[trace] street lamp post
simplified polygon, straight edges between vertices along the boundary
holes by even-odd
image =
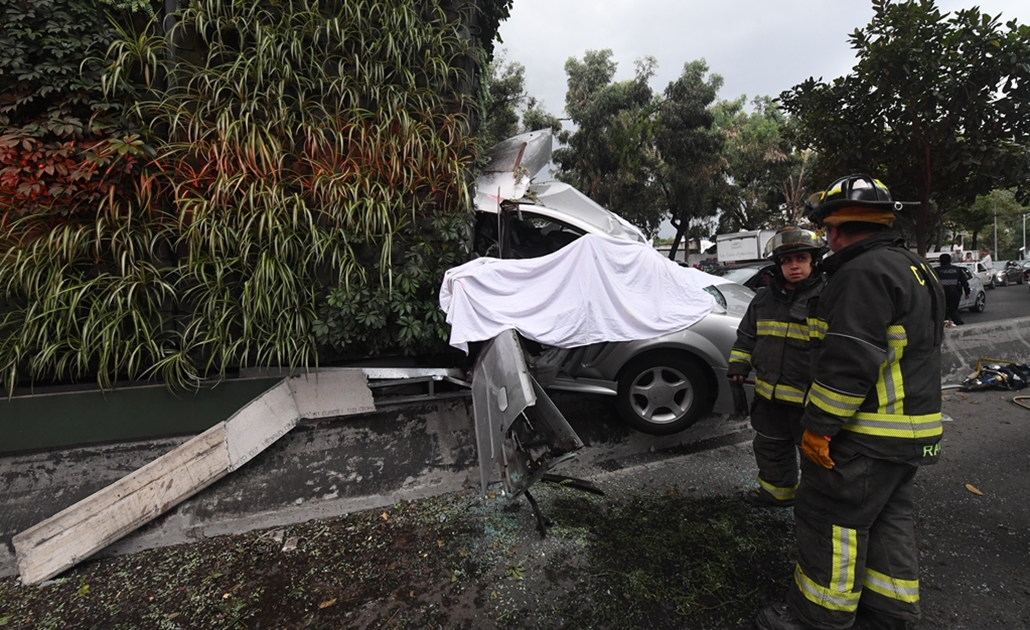
[[[994,256],[993,260],[998,260],[997,234],[997,203],[995,199],[994,204]]]

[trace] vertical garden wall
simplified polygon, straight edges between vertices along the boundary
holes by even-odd
[[[253,1],[191,0],[169,15],[161,3],[71,0],[4,0],[0,42],[0,372],[8,391],[20,383],[94,379],[106,386],[120,380],[158,378],[180,387],[245,366],[310,366],[327,357],[430,352],[440,348],[446,332],[435,298],[443,270],[463,260],[476,132],[476,69],[488,60],[491,42],[511,0],[446,3],[419,0]]]

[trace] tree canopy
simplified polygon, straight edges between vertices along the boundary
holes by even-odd
[[[613,82],[616,69],[611,50],[587,51],[582,60],[570,57],[565,66],[568,79],[566,111],[577,128],[558,136],[564,146],[554,153],[560,169],[558,177],[578,187],[601,204],[629,220],[653,236],[664,220],[670,219],[678,232],[673,248],[689,232],[693,222],[712,216],[716,210],[712,185],[720,177],[719,154],[723,143],[710,108],[723,81],[718,75],[708,75],[708,66],[703,60],[686,63],[680,78],[670,83],[662,94],[655,94],[649,85],[657,66],[653,57],[638,60],[634,79]]]
[[[489,147],[503,140],[523,132],[546,128],[550,128],[556,135],[561,129],[561,123],[558,118],[546,112],[542,103],[527,93],[525,86],[525,67],[520,63],[507,61],[502,54],[498,56],[487,66],[484,79],[483,120],[481,127],[481,144],[485,147]],[[523,122],[520,126],[520,115]]]
[[[704,59],[685,63],[681,76],[668,85],[659,106],[656,130],[656,147],[660,160],[657,179],[662,193],[663,207],[668,209],[670,221],[677,232],[669,255],[674,258],[681,238],[709,236],[708,219],[718,212],[720,184],[724,183],[724,163],[720,156],[724,143],[724,135],[716,126],[716,117],[711,107],[723,82],[721,75],[709,74],[709,69]]]
[[[851,73],[827,83],[811,78],[780,95],[784,109],[794,118],[792,138],[799,146],[813,149],[819,154],[818,175],[826,181],[853,172],[866,172],[883,179],[896,199],[919,200],[918,209],[907,219],[921,253],[925,252],[930,233],[946,213],[997,187],[1021,186],[1027,191],[1028,165],[1026,140],[1030,122],[1030,28],[1012,21],[1005,23],[974,8],[943,15],[932,0],[889,1],[873,0],[874,18],[864,29],[856,29],[849,39],[859,59]]]
[[[753,98],[751,113],[745,110],[746,97],[742,96],[737,100],[720,102],[715,108],[717,126],[725,132],[726,143],[723,151],[728,177],[722,199],[721,232],[777,226],[797,221],[805,195],[807,163],[805,154],[795,151],[783,133],[787,118],[774,100],[766,95]]]
[[[617,82],[612,81],[618,65],[612,60],[612,50],[587,51],[582,60],[570,57],[565,65],[568,82],[565,109],[576,129],[562,131],[558,138],[564,146],[555,152],[554,159],[559,168],[558,178],[573,185],[607,208],[619,214],[651,234],[656,232],[662,219],[662,210],[657,202],[652,179],[655,158],[652,145],[654,98],[649,82],[654,73],[655,62],[650,58],[638,61],[634,79]]]

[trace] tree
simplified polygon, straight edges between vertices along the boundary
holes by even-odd
[[[518,110],[526,102],[525,81],[525,66],[516,62],[507,63],[503,56],[498,56],[486,68],[486,96],[484,100],[482,129],[483,145],[489,147],[509,137],[517,135],[519,119]]]
[[[680,78],[670,83],[661,95],[654,95],[649,85],[656,63],[652,57],[638,60],[634,79],[613,83],[616,67],[610,50],[586,52],[582,61],[570,57],[566,64],[569,87],[566,98],[566,111],[578,128],[573,132],[567,131],[558,137],[566,146],[555,152],[555,161],[560,167],[559,178],[578,187],[599,203],[617,213],[653,236],[667,217],[677,229],[670,257],[685,236],[708,236],[708,230],[702,232],[705,219],[716,212],[714,188],[722,175],[718,154],[723,142],[714,127],[714,116],[709,109],[723,80],[717,75],[706,76],[709,68],[703,60],[686,63]]]
[[[972,250],[989,249],[993,248],[993,232],[996,222],[998,226],[998,246],[1003,258],[1014,258],[1022,244],[1022,215],[1030,210],[1019,203],[1014,189],[996,189],[985,195],[977,196],[973,203],[950,214],[947,225],[952,233],[952,242],[957,244],[960,233],[971,232],[970,240],[965,247]],[[984,243],[978,238],[981,233],[989,236],[988,242]],[[1013,226],[1020,228],[1017,236]]]
[[[874,18],[862,31],[857,29],[849,38],[859,60],[851,73],[828,84],[811,78],[783,93],[780,98],[785,110],[797,119],[792,138],[802,147],[813,148],[819,155],[818,174],[826,180],[853,172],[868,172],[886,181],[896,199],[918,199],[918,209],[906,221],[914,233],[919,251],[925,253],[929,235],[942,216],[994,188],[1028,184],[1027,141],[1030,124],[1030,28],[1010,20],[1003,28],[997,19],[975,8],[942,15],[932,0],[897,2],[873,0]]]
[[[723,133],[715,126],[716,116],[710,109],[724,80],[717,74],[708,75],[709,69],[704,59],[686,63],[680,77],[668,85],[659,107],[655,134],[656,146],[660,160],[657,171],[663,203],[677,232],[669,255],[673,259],[683,238],[709,236],[711,231],[704,228],[707,219],[717,212],[719,192],[724,181],[724,162],[720,157],[724,139]]]
[[[534,97],[528,95],[525,88],[525,67],[517,62],[507,62],[502,56],[496,58],[487,67],[485,84],[486,88],[483,108],[482,145],[488,147],[522,132],[548,128],[556,135],[561,131],[561,120],[545,111],[542,104]],[[521,111],[522,125],[519,125]]]
[[[543,104],[534,97],[530,96],[527,100],[526,106],[522,116],[523,123],[522,127],[523,131],[532,131],[542,129],[550,129],[554,135],[560,134],[562,127],[561,119],[549,113],[543,109]]]
[[[586,51],[582,61],[570,57],[565,64],[568,84],[565,109],[576,127],[576,131],[563,131],[558,138],[564,146],[554,152],[554,161],[559,167],[558,178],[575,186],[603,206],[619,214],[649,234],[656,233],[666,211],[658,201],[658,193],[653,176],[656,158],[653,148],[652,127],[656,103],[649,82],[654,73],[655,61],[651,57],[638,61],[635,78],[626,81],[612,82],[618,64],[611,60],[612,50]]]
[[[723,231],[779,226],[795,217],[787,208],[787,193],[791,195],[796,207],[803,190],[803,157],[794,151],[781,132],[786,121],[783,113],[770,97],[762,96],[752,99],[753,112],[744,111],[745,95],[733,101],[724,101],[715,108],[718,127],[724,130],[726,142],[723,154],[727,163],[728,185],[720,223]]]

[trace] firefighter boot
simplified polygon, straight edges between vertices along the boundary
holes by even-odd
[[[860,608],[858,616],[858,622],[855,626],[856,629],[861,628],[865,630],[905,630],[908,626],[904,620],[867,609]]]
[[[778,604],[763,609],[756,618],[755,627],[759,630],[813,630],[812,627],[805,624],[795,617],[786,604]]]

